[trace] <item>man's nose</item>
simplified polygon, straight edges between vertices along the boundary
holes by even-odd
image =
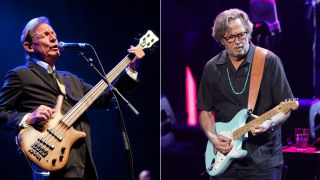
[[[238,44],[241,42],[240,38],[239,37],[235,37],[235,43]]]
[[[57,40],[56,36],[52,35],[50,35],[50,42],[56,42]]]
[[[237,35],[235,38],[235,42],[238,43],[240,42],[240,39]]]

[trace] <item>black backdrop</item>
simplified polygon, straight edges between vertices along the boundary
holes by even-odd
[[[17,66],[25,63],[23,50],[19,40],[24,25],[32,18],[40,16],[48,16],[57,34],[59,40],[67,42],[84,42],[92,44],[96,49],[107,71],[111,70],[126,54],[129,46],[138,44],[133,38],[139,38],[139,34],[144,34],[149,28],[160,36],[160,3],[143,0],[136,1],[130,0],[110,1],[86,0],[26,1],[13,0],[0,2],[0,50],[1,54],[0,77],[0,83],[3,84],[4,77],[7,71]],[[137,118],[126,106],[122,105],[133,152],[134,163],[136,178],[143,169],[150,170],[155,180],[160,177],[159,127],[160,61],[160,52],[159,48],[146,56],[139,69],[140,84],[134,92],[126,96],[133,105],[140,111],[141,115]],[[118,112],[114,110],[107,112],[103,110],[89,110],[91,125],[94,156],[100,179],[130,179],[126,156],[123,149]],[[31,171],[25,159],[19,155],[14,140],[15,134],[4,127],[0,131],[0,179],[32,179]],[[84,60],[75,52],[64,52],[56,64],[57,69],[71,71],[91,84],[96,84],[100,79],[88,66]]]

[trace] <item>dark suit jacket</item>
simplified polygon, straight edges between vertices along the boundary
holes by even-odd
[[[29,60],[26,65],[18,67],[8,72],[6,76],[4,84],[0,91],[0,124],[6,124],[17,130],[20,122],[24,115],[36,109],[40,105],[45,105],[53,108],[55,105],[57,96],[60,94],[58,87],[56,83],[46,70],[31,60]],[[53,176],[62,177],[83,177],[85,165],[91,164],[96,175],[96,173],[92,157],[91,145],[90,128],[85,112],[73,125],[76,129],[85,131],[87,135],[85,139],[78,140],[73,146],[71,150],[69,162],[65,168],[52,174]],[[69,111],[75,103],[79,101],[92,87],[81,79],[69,72],[63,71],[57,71],[59,80],[62,80],[66,87],[66,94],[62,108],[63,114]],[[126,75],[122,75],[117,84],[118,89],[122,90],[127,89],[132,89],[136,83]],[[93,106],[107,108],[112,97],[105,93],[99,97],[94,104]]]

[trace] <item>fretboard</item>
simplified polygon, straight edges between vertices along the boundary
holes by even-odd
[[[66,125],[70,127],[88,108],[108,87],[108,85],[104,80],[100,80],[80,101],[67,112],[61,121],[65,123]],[[129,64],[131,60],[127,55],[126,57],[119,62],[106,76],[108,83],[112,84],[117,77],[122,73]]]
[[[233,140],[235,140],[241,137],[245,134],[250,131],[251,128],[255,125],[259,125],[270,118],[278,113],[279,113],[279,111],[280,105],[277,106],[270,110],[265,113],[258,118],[251,121],[240,128],[236,129],[238,130],[233,131]]]

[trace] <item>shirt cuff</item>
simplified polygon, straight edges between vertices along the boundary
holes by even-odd
[[[26,121],[30,113],[27,113],[22,119],[20,123],[19,122],[19,127],[23,128],[27,128],[28,127],[28,123],[27,125]]]
[[[129,69],[129,67],[128,67],[124,70],[126,70],[126,72],[128,75],[129,76],[134,80],[137,80],[138,73],[139,72],[135,71],[134,72]]]

